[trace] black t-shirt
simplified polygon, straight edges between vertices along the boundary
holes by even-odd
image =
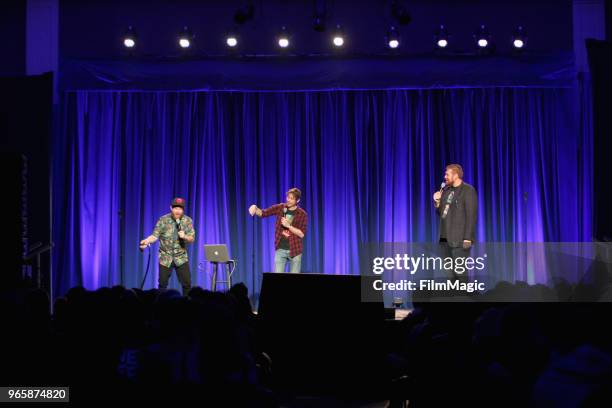
[[[289,235],[288,234],[290,233],[288,229],[283,227],[283,233],[281,236],[280,244],[279,245],[279,249],[284,249],[288,250],[290,249],[289,238],[288,240]],[[296,210],[291,210],[287,209],[286,213],[284,213],[284,217],[286,217],[291,224],[295,211]]]
[[[440,234],[440,238],[446,238],[446,219],[448,214],[451,210],[452,203],[459,187],[455,187],[451,186],[447,190],[446,194],[444,194],[440,203],[440,209],[441,223],[440,225],[441,229]],[[445,209],[448,204],[448,208],[445,215]]]

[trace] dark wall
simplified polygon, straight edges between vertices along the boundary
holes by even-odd
[[[2,94],[0,101],[0,152],[5,157],[25,156],[27,160],[27,198],[28,204],[27,235],[30,247],[37,242],[48,243],[50,239],[50,230],[49,143],[51,127],[52,101],[52,74],[45,75],[0,78],[0,87]],[[2,200],[8,205],[13,205],[22,198],[3,190]],[[48,254],[43,258],[42,271],[48,271]],[[13,220],[22,215],[12,211],[5,216]],[[15,181],[13,176],[8,184]],[[13,237],[12,239],[21,239],[21,237]]]
[[[612,193],[609,186],[608,170],[612,148],[612,79],[609,74],[612,70],[612,42],[607,41],[587,40],[587,49],[592,82],[593,104],[594,164],[594,193],[595,237],[601,240],[612,241],[612,212],[609,205],[612,201]]]
[[[195,46],[198,52],[205,54],[227,53],[223,40],[223,34],[234,26],[233,17],[235,10],[248,2],[244,0],[207,1],[165,1],[161,0],[118,2],[112,7],[108,1],[96,0],[84,1],[66,0],[60,4],[60,48],[62,57],[105,58],[121,55],[120,38],[128,25],[133,25],[137,30],[141,46],[138,52],[142,54],[167,55],[177,54],[176,33],[187,24],[196,35]],[[431,52],[433,42],[433,33],[440,23],[446,23],[457,49],[472,50],[472,33],[482,23],[487,23],[500,51],[509,51],[511,35],[517,25],[523,24],[528,32],[530,49],[542,51],[568,51],[572,49],[572,1],[480,0],[462,1],[420,0],[403,2],[413,18],[411,24],[399,28],[403,39],[402,52],[413,53]],[[262,54],[278,52],[273,40],[281,25],[286,25],[292,33],[296,52],[302,54],[330,52],[329,33],[321,34],[311,29],[315,3],[310,0],[271,0],[255,2],[255,18],[241,28],[242,52]],[[342,24],[348,36],[347,51],[366,54],[385,53],[384,35],[393,21],[390,10],[390,1],[370,0],[327,0],[328,28],[334,27],[336,23]]]
[[[0,48],[1,52],[0,63],[0,75],[24,75],[26,65],[25,52],[26,47],[25,36],[26,32],[25,25],[25,19],[26,1],[22,0],[8,0],[1,3],[0,8]]]
[[[605,0],[605,18],[606,34],[606,38],[608,41],[612,41],[612,0]]]

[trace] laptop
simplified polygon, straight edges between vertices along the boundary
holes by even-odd
[[[227,246],[224,244],[214,244],[210,245],[204,245],[205,253],[205,257],[207,261],[215,263],[226,263],[230,261]]]

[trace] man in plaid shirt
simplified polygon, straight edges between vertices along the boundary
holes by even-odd
[[[256,215],[260,217],[276,216],[275,231],[275,272],[279,273],[285,271],[286,263],[290,261],[290,273],[299,273],[301,269],[301,264],[303,245],[303,240],[307,226],[307,214],[303,209],[298,206],[301,196],[301,191],[296,188],[291,188],[286,195],[286,203],[277,204],[265,209],[260,209],[254,204],[249,208],[249,212],[252,216]]]

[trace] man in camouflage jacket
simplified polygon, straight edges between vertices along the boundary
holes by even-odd
[[[140,242],[141,249],[145,248],[159,239],[159,289],[166,289],[173,269],[176,268],[177,276],[182,286],[183,295],[187,295],[191,287],[191,277],[188,256],[186,248],[187,244],[194,242],[195,238],[195,232],[192,219],[188,216],[184,214],[185,200],[181,198],[172,199],[171,212],[159,218],[151,235]]]

